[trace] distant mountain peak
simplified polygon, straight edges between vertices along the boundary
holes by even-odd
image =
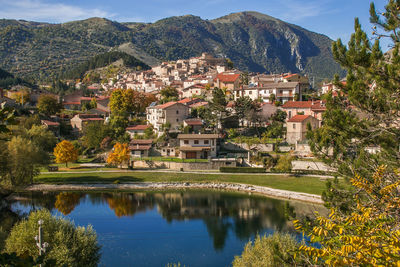
[[[243,12],[238,12],[232,13],[228,15],[212,20],[214,22],[222,22],[220,23],[234,22],[245,19],[246,16],[251,16],[256,18],[260,20],[269,21],[282,22],[282,21],[278,19],[262,13],[254,11],[241,11]]]

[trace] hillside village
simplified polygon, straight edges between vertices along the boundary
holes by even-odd
[[[120,106],[124,105],[123,94],[127,92],[135,92],[133,96],[142,108],[123,111],[124,122],[117,127],[124,127],[118,138],[129,143],[130,158],[128,166],[150,167],[149,163],[141,164],[141,160],[153,161],[153,158],[162,162],[166,158],[188,160],[197,160],[210,163],[207,169],[217,169],[222,166],[261,166],[272,168],[282,156],[309,158],[313,156],[306,141],[307,125],[313,129],[320,127],[323,119],[322,115],[326,109],[324,100],[316,94],[311,98],[304,93],[309,91],[311,86],[308,77],[293,73],[273,74],[246,73],[233,68],[232,63],[223,58],[216,58],[206,52],[199,57],[162,63],[150,69],[119,73],[99,83],[84,84],[80,81],[67,81],[76,88],[72,93],[60,96],[44,89],[27,91],[20,87],[14,87],[10,90],[0,90],[0,102],[4,102],[9,106],[20,108],[21,103],[33,113],[37,113],[36,106],[41,96],[46,95],[55,98],[62,106],[62,111],[53,114],[41,115],[41,124],[53,131],[56,136],[62,139],[81,140],[85,138],[86,128],[92,124],[103,124],[114,125],[111,121],[119,112],[110,102],[120,94],[121,99],[113,105]],[[301,163],[299,168],[319,170],[326,170],[327,166]],[[91,156],[99,152],[107,154],[107,150],[87,146],[85,153]],[[323,94],[334,89],[332,84],[323,84]],[[161,163],[156,167],[179,168]]]

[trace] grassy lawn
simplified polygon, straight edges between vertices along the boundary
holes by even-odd
[[[254,175],[206,174],[182,173],[141,172],[121,172],[119,173],[62,173],[42,174],[34,179],[34,183],[64,184],[73,183],[112,183],[117,180],[120,182],[226,182],[247,184],[265,186],[273,188],[320,195],[325,188],[325,181],[321,180],[317,177],[300,177],[280,175]]]

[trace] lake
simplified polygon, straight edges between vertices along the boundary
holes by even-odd
[[[74,221],[76,225],[84,226],[92,224],[97,233],[99,242],[102,246],[100,266],[164,266],[169,263],[180,263],[187,266],[229,266],[233,260],[235,255],[240,255],[245,244],[259,234],[271,234],[276,231],[289,232],[294,233],[292,226],[285,218],[284,201],[264,197],[232,192],[187,190],[185,191],[139,192],[92,192],[78,193],[74,192],[20,193],[15,196],[10,208],[17,213],[27,213],[33,209],[47,208],[54,214],[68,218]],[[297,202],[289,202],[295,209],[297,214],[311,213],[315,210],[320,210],[321,206]]]

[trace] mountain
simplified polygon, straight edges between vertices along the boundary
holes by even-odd
[[[75,64],[84,62],[96,55],[110,51],[117,50],[130,54],[149,65],[154,65],[164,60],[173,60],[198,56],[203,52],[208,52],[216,56],[229,57],[238,69],[256,72],[298,72],[307,74],[319,80],[326,78],[331,79],[335,73],[343,74],[343,70],[333,59],[330,47],[332,41],[327,36],[309,31],[300,27],[257,12],[241,12],[232,14],[213,20],[204,20],[199,17],[190,15],[166,18],[153,23],[120,23],[101,18],[96,18],[59,24],[52,24],[10,20],[0,20],[0,66],[19,75],[33,76],[37,78],[50,78],[58,75]]]
[[[129,68],[133,70],[147,70],[151,68],[146,64],[132,56],[124,52],[118,51],[113,51],[97,55],[84,63],[76,66],[62,73],[61,78],[72,79],[79,79],[83,78],[86,73],[91,70],[95,70],[96,69],[105,67],[117,62],[117,61],[121,61],[121,65]]]

